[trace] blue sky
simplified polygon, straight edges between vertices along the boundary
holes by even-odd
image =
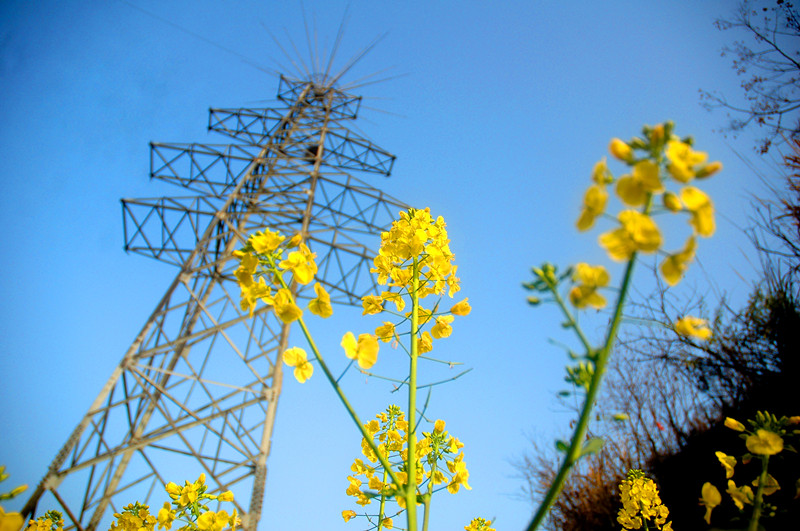
[[[711,303],[724,291],[736,303],[744,300],[755,277],[754,254],[741,230],[748,225],[750,195],[764,190],[737,153],[752,158],[752,136],[729,140],[714,131],[724,123],[723,113],[710,114],[699,106],[698,89],[716,89],[739,98],[739,81],[719,50],[735,36],[714,30],[713,21],[734,8],[730,1],[408,2],[304,2],[309,24],[317,27],[321,47],[329,49],[345,12],[349,21],[336,65],[341,65],[380,35],[387,34],[344,81],[390,69],[380,76],[394,79],[364,87],[365,109],[356,125],[363,134],[398,157],[391,177],[370,183],[406,202],[445,217],[463,286],[474,310],[442,345],[442,354],[475,370],[433,394],[432,416],[445,419],[451,432],[464,441],[473,490],[435,500],[432,529],[457,529],[479,515],[495,519],[497,529],[522,529],[532,509],[514,496],[521,486],[509,462],[527,450],[529,435],[547,443],[563,431],[566,419],[554,397],[563,385],[565,355],[547,339],[564,339],[554,307],[528,308],[520,283],[529,279],[529,267],[549,261],[565,265],[579,261],[607,263],[593,233],[579,235],[573,228],[593,164],[604,154],[610,138],[636,136],[643,124],[674,119],[679,135],[693,134],[698,147],[725,163],[725,171],[706,183],[718,211],[718,233],[699,247],[698,262],[679,289],[707,294]],[[176,273],[170,266],[123,252],[121,198],[180,194],[179,190],[148,180],[148,142],[225,142],[206,132],[208,107],[269,107],[277,88],[277,77],[249,65],[242,57],[272,72],[289,63],[266,30],[283,40],[288,33],[303,52],[307,51],[301,3],[256,1],[9,1],[0,4],[0,169],[1,277],[0,392],[0,463],[6,464],[14,482],[35,485],[124,353]],[[321,377],[301,386],[287,379],[279,408],[261,529],[359,529],[359,522],[341,523],[340,510],[355,507],[344,493],[349,465],[359,452],[359,438]],[[379,381],[350,381],[356,402],[367,419],[398,399]],[[339,311],[324,343],[338,349],[336,335],[360,325],[360,312]],[[683,232],[672,236],[675,249],[683,243]],[[642,286],[648,285],[646,268],[641,267]]]

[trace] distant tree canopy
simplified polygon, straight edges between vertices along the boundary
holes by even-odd
[[[792,3],[784,0],[762,1],[743,0],[739,5],[737,12],[729,19],[718,19],[715,26],[722,31],[743,30],[745,37],[724,48],[722,54],[733,58],[732,66],[742,78],[741,86],[744,91],[744,103],[730,102],[723,93],[701,90],[701,96],[704,106],[709,109],[722,108],[728,110],[728,123],[724,130],[735,134],[755,123],[764,133],[756,149],[764,154],[775,144],[780,144],[784,138],[790,140],[800,136],[800,14]]]

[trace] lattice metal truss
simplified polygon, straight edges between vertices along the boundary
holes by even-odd
[[[318,253],[319,279],[335,302],[359,306],[361,297],[376,290],[369,269],[380,235],[405,205],[352,176],[348,171],[390,175],[395,157],[344,127],[357,116],[360,100],[329,85],[280,77],[279,109],[210,109],[209,129],[230,137],[235,142],[227,145],[151,143],[151,177],[176,184],[195,195],[122,201],[126,249],[179,266],[178,274],[104,387],[52,463],[23,510],[27,516],[52,507],[63,511],[66,528],[94,530],[102,523],[106,529],[113,513],[132,501],[162,500],[164,482],[184,477],[189,469],[205,473],[211,492],[234,490],[244,529],[254,531],[261,516],[268,457],[282,378],[280,355],[287,345],[289,330],[268,307],[260,305],[252,318],[239,307],[239,292],[233,273],[239,262],[231,255],[253,231],[269,227],[290,235],[301,232],[312,251]],[[297,296],[304,299],[305,289],[294,287]]]

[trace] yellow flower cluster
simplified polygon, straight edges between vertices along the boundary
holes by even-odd
[[[58,511],[51,510],[46,512],[45,515],[40,517],[36,520],[30,520],[26,531],[63,531],[63,523],[64,525],[62,514]],[[20,528],[4,528],[0,527],[6,531],[9,529],[15,531]]]
[[[428,208],[421,210],[412,208],[407,211],[400,212],[400,219],[394,221],[390,230],[382,234],[382,241],[378,255],[374,258],[374,267],[370,271],[378,274],[378,284],[410,290],[416,275],[418,284],[417,293],[420,299],[432,294],[442,295],[446,289],[451,298],[460,288],[456,275],[457,266],[453,265],[454,256],[449,247],[445,222],[441,216],[433,219]]]
[[[433,220],[429,210],[410,209],[399,214],[399,219],[394,221],[390,230],[382,234],[382,244],[370,271],[378,275],[377,283],[397,289],[384,291],[379,295],[369,295],[362,297],[363,315],[392,314],[400,318],[400,322],[385,321],[375,329],[374,334],[361,334],[357,337],[349,330],[342,338],[341,345],[347,357],[357,361],[360,368],[365,370],[370,368],[376,363],[380,342],[394,342],[399,340],[398,326],[411,320],[411,311],[403,313],[407,306],[406,297],[418,301],[430,295],[443,295],[446,291],[451,298],[460,288],[458,279],[455,275],[458,266],[453,265],[454,256],[449,248],[445,222],[441,216]],[[448,312],[436,312],[437,302],[432,310],[418,306],[419,325],[432,324],[429,331],[419,331],[415,338],[419,355],[429,352],[433,349],[433,339],[442,339],[451,336],[454,316],[467,316],[472,310],[466,298],[451,307]]]
[[[787,434],[786,426],[800,423],[800,417],[783,417],[779,418],[767,412],[757,412],[755,419],[748,420],[752,430],[747,429],[744,424],[735,419],[728,417],[724,420],[724,425],[733,431],[742,432],[746,447],[751,456],[761,457],[765,480],[764,484],[759,485],[759,477],[752,481],[751,486],[745,484],[737,486],[733,479],[737,462],[736,458],[719,451],[714,453],[725,470],[727,485],[726,492],[739,510],[743,510],[745,505],[752,505],[756,499],[753,488],[757,490],[761,487],[762,495],[766,496],[772,494],[781,488],[776,479],[765,471],[769,457],[781,453],[784,448],[784,438]],[[721,503],[722,497],[717,487],[707,481],[702,487],[700,502],[706,508],[705,519],[709,526],[712,510]],[[798,434],[796,429],[792,434]]]
[[[301,318],[303,314],[288,286],[293,282],[306,286],[313,281],[318,269],[315,261],[316,255],[303,243],[299,234],[284,244],[285,237],[278,232],[266,229],[250,236],[244,248],[233,253],[240,261],[240,266],[233,272],[241,291],[241,308],[252,317],[259,300],[272,307],[277,317],[283,322],[288,324]],[[298,347],[285,349],[282,356],[284,362],[294,369],[294,376],[302,384],[313,375],[313,367],[304,350]],[[308,304],[308,311],[323,318],[329,318],[333,313],[330,295],[318,281],[314,286],[315,296]],[[292,274],[290,279],[284,278],[285,273]]]
[[[157,522],[156,517],[149,512],[149,506],[136,503],[125,506],[122,512],[113,514],[117,521],[111,523],[109,531],[153,531]]]
[[[604,216],[609,196],[606,186],[615,182],[616,195],[624,205],[641,209],[624,209],[616,215],[618,227],[599,235],[599,243],[614,261],[630,260],[636,253],[649,253],[662,252],[663,240],[661,233],[651,214],[659,212],[654,204],[654,197],[662,196],[663,208],[660,212],[686,213],[693,232],[681,250],[673,253],[663,253],[666,257],[661,265],[662,278],[672,287],[682,279],[695,254],[696,246],[695,236],[710,237],[715,231],[713,204],[707,195],[697,187],[687,185],[693,180],[706,178],[721,170],[719,161],[706,164],[707,154],[693,150],[690,139],[680,139],[672,134],[673,124],[669,122],[653,127],[644,127],[643,138],[635,138],[628,142],[614,137],[609,146],[610,155],[629,166],[631,172],[616,179],[608,169],[605,158],[596,164],[592,174],[593,183],[585,193],[582,207],[576,226],[581,232],[592,228],[597,218]],[[580,291],[592,291],[579,286],[569,298],[577,308],[591,307],[599,308],[604,305],[596,292],[582,297]],[[681,187],[677,192],[666,190],[670,179]]]
[[[603,308],[606,304],[606,300],[597,290],[608,285],[610,277],[606,269],[601,265],[594,266],[584,263],[580,263],[575,266],[574,273],[572,279],[579,284],[572,288],[569,294],[569,298],[572,304],[578,308],[593,307],[599,309]]]
[[[156,516],[151,514],[149,506],[137,501],[124,507],[122,511],[114,514],[115,520],[110,524],[109,531],[153,531],[157,528],[170,530],[175,519],[185,522],[178,531],[234,531],[241,522],[235,511],[230,515],[224,510],[215,512],[208,509],[206,503],[211,500],[222,502],[233,502],[234,496],[230,490],[217,495],[208,494],[205,482],[205,474],[201,474],[195,482],[186,481],[183,487],[171,482],[165,485],[165,490],[172,500],[172,504],[166,501]],[[62,531],[64,523],[61,512],[48,510],[45,515],[30,521],[25,531]],[[22,527],[23,521],[19,513],[6,513],[0,506],[0,531],[19,531]],[[0,466],[0,481],[4,471]]]
[[[195,482],[186,481],[184,487],[171,482],[164,486],[173,503],[165,502],[155,519],[159,528],[169,530],[176,519],[187,522],[179,531],[199,530],[204,531],[222,531],[226,529],[233,531],[241,523],[235,508],[231,514],[224,510],[216,511],[210,511],[205,504],[207,500],[216,500],[220,502],[230,502],[234,500],[234,494],[229,490],[216,495],[206,493],[208,488],[205,484],[205,474],[201,474]]]
[[[468,483],[469,473],[464,462],[463,443],[445,431],[445,422],[437,419],[432,432],[422,432],[423,437],[416,443],[417,476],[415,480],[419,490],[425,487],[433,488],[438,485],[446,485],[447,491],[454,494],[462,488],[471,489]],[[409,479],[401,464],[395,474],[402,485],[391,483],[388,472],[382,469],[377,456],[366,439],[362,438],[362,453],[366,460],[357,457],[351,467],[352,475],[348,476],[349,484],[345,493],[356,498],[356,503],[363,506],[370,504],[373,497],[393,498],[401,509],[405,509],[405,498],[398,494],[403,486],[407,485]],[[363,426],[371,436],[381,454],[390,461],[399,457],[400,463],[405,463],[408,453],[408,423],[405,419],[405,415],[398,406],[390,406],[386,411],[378,414],[375,418]],[[341,513],[346,522],[357,515],[354,511],[347,510]]]
[[[645,525],[649,528],[651,523],[657,529],[664,531],[672,531],[671,522],[666,522],[669,512],[666,506],[662,504],[657,488],[652,480],[646,477],[641,470],[631,470],[628,474],[626,479],[621,482],[619,486],[623,506],[618,513],[617,521],[626,529],[640,529]]]
[[[471,521],[469,525],[464,527],[465,531],[496,531],[494,528],[490,527],[492,521],[481,518],[476,518]]]
[[[241,291],[241,308],[252,316],[259,300],[272,307],[279,318],[285,323],[290,323],[300,318],[304,312],[296,305],[293,295],[288,287],[293,281],[303,285],[310,284],[317,272],[316,255],[302,242],[299,233],[284,245],[285,237],[278,232],[267,229],[250,236],[244,248],[232,254],[241,261],[234,274]],[[329,294],[319,282],[313,286],[317,297],[309,303],[308,310],[324,318],[333,314]],[[284,273],[291,273],[291,279],[284,279]]]

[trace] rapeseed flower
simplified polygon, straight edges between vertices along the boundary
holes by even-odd
[[[290,323],[298,319],[302,316],[303,312],[294,302],[290,290],[281,287],[275,295],[273,301],[272,301],[276,315],[285,323]]]
[[[595,185],[589,187],[585,194],[580,215],[576,225],[579,231],[585,231],[591,228],[594,224],[596,218],[603,214],[607,205],[608,197],[608,193],[603,185]]]
[[[696,187],[686,186],[681,191],[681,199],[687,210],[691,213],[690,224],[693,228],[695,233],[704,237],[709,237],[713,235],[715,231],[714,209],[713,204],[708,196]]]
[[[617,194],[623,202],[630,206],[640,206],[644,204],[650,194],[664,192],[665,188],[659,176],[659,167],[652,160],[642,160],[634,165],[632,174],[622,176],[617,182],[616,190]]]
[[[726,478],[731,478],[734,474],[734,468],[736,464],[736,458],[732,456],[727,455],[724,453],[716,450],[715,454],[722,465],[725,469],[726,473]]]
[[[308,309],[314,314],[326,319],[331,316],[333,312],[329,294],[321,284],[317,282],[314,287],[317,297],[311,300],[309,303]]]
[[[707,524],[710,525],[710,521],[712,510],[721,503],[722,498],[720,492],[714,485],[707,481],[702,487],[701,492],[701,497],[700,499],[701,505],[705,506],[706,510],[704,517]]]
[[[375,333],[376,337],[381,341],[388,343],[397,338],[395,330],[395,326],[393,323],[385,321],[383,325],[376,328]]]
[[[606,249],[612,259],[618,261],[628,260],[637,251],[649,253],[655,252],[661,245],[663,239],[657,226],[649,216],[633,210],[625,210],[617,214],[621,227],[605,233],[599,237],[599,244]]]
[[[302,384],[312,376],[313,372],[313,366],[307,359],[307,355],[305,351],[298,347],[292,347],[285,350],[282,357],[283,361],[291,367],[294,367],[294,376],[298,382]]]
[[[383,301],[381,297],[376,295],[370,295],[362,297],[362,301],[363,311],[362,315],[370,315],[377,314],[383,311],[383,307],[382,305]]]
[[[372,367],[377,360],[377,356],[379,349],[379,344],[377,339],[374,335],[366,334],[360,334],[357,341],[352,332],[347,332],[343,337],[341,343],[346,355],[349,359],[356,359],[361,369],[368,369]]]
[[[171,506],[169,502],[165,502],[163,506],[159,511],[157,517],[157,522],[160,529],[165,529],[170,530],[173,522],[175,520],[176,516],[175,512],[171,509]]]
[[[752,490],[750,486],[744,485],[737,487],[734,481],[729,479],[727,483],[728,489],[727,487],[726,492],[731,497],[738,509],[743,510],[745,504],[752,504],[754,497]]]
[[[766,480],[763,486],[763,495],[767,496],[773,494],[780,489],[780,485],[772,475],[768,474]],[[758,488],[758,477],[751,482],[751,486]]]
[[[776,433],[763,429],[757,429],[755,433],[748,436],[744,441],[749,452],[755,455],[763,455],[767,456],[774,455],[781,452],[784,447],[784,442],[782,437]]]
[[[258,282],[253,282],[251,276],[248,284],[240,283],[241,297],[240,302],[240,306],[243,311],[248,311],[251,318],[254,314],[254,311],[257,304],[258,300],[271,301],[271,288],[267,286],[263,277],[259,277]]]
[[[211,511],[207,511],[200,515],[197,520],[197,528],[201,531],[221,531],[230,524],[230,517],[225,509],[217,512]]]
[[[670,255],[662,262],[661,269],[662,275],[666,282],[671,286],[676,285],[683,277],[685,272],[688,268],[689,263],[695,258],[696,242],[694,237],[689,237],[684,247],[680,252]]]
[[[707,340],[712,336],[712,332],[708,326],[707,320],[690,316],[685,316],[674,323],[675,332],[686,337],[693,337],[703,340]]]
[[[457,303],[451,307],[450,312],[454,315],[460,316],[464,316],[468,315],[471,311],[471,307],[468,302],[468,298],[466,298],[458,303]]]
[[[285,270],[291,270],[296,281],[300,284],[305,285],[310,283],[313,279],[318,269],[315,260],[316,254],[311,252],[309,248],[304,243],[300,243],[298,251],[292,251],[287,258],[279,263],[279,267]]]
[[[699,168],[697,167],[707,160],[708,154],[703,152],[694,151],[689,144],[676,140],[671,140],[667,142],[666,156],[669,161],[667,168],[668,172],[678,181],[683,183],[687,183],[695,177]]]
[[[263,231],[257,232],[251,235],[248,241],[256,253],[264,255],[270,254],[277,249],[281,242],[285,241],[285,237],[278,232],[266,229]]]
[[[471,487],[468,483],[469,473],[463,460],[464,455],[462,451],[455,459],[446,462],[448,469],[453,475],[447,487],[448,492],[455,494],[459,490],[461,486],[471,491]]]
[[[397,312],[401,312],[405,307],[405,300],[401,294],[395,292],[385,291],[381,293],[380,297],[383,301],[394,302]]]
[[[588,306],[598,309],[603,308],[606,304],[606,300],[601,294],[597,293],[597,289],[608,285],[610,277],[606,269],[602,265],[592,266],[586,263],[577,263],[573,275],[573,281],[580,283],[570,290],[569,297],[572,304],[578,308],[584,308]]]
[[[418,354],[423,354],[432,351],[432,337],[428,331],[424,331],[418,339],[417,337],[417,344]]]
[[[443,315],[436,318],[436,323],[431,329],[431,336],[436,339],[446,338],[450,336],[452,332],[452,327],[450,324],[454,319],[454,315]]]

